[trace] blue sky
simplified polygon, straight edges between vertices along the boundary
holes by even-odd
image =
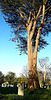
[[[16,43],[9,41],[9,40],[11,36],[10,37],[11,31],[10,33],[11,29],[8,25],[3,18],[1,12],[0,14],[0,71],[2,71],[4,75],[5,74],[6,74],[10,71],[15,72],[18,77],[19,75],[23,69],[23,66],[26,66],[28,64],[28,60],[27,55],[21,55],[20,57],[19,52],[16,48]],[[38,54],[38,58],[49,57],[49,58],[51,62],[51,32],[47,38],[46,36],[46,40],[47,40],[49,44],[46,48],[45,46],[45,49],[41,50]]]

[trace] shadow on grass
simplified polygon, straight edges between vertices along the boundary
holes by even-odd
[[[18,87],[0,87],[0,94],[17,94],[18,92]]]
[[[19,96],[16,94],[7,94],[3,95],[5,94],[0,94],[0,100],[51,100],[51,89],[41,89],[32,91],[30,90],[25,89],[24,93],[25,91],[25,95],[23,96]]]
[[[41,89],[32,91],[31,90],[29,91],[30,90],[25,90],[25,95],[29,95],[30,97],[30,99],[28,100],[33,100],[34,97],[34,100],[51,100],[51,89]]]

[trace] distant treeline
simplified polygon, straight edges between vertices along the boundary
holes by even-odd
[[[22,82],[27,83],[28,82],[28,78],[27,78],[24,76],[23,75],[19,77],[16,77],[16,74],[13,72],[8,72],[7,76],[6,74],[5,76],[0,70],[0,85],[1,87],[2,83],[7,82],[11,85],[14,85],[15,83],[19,84],[17,83],[24,83]]]

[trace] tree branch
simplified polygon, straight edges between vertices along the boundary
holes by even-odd
[[[36,23],[36,21],[34,21],[34,23],[31,34],[30,37],[31,35],[31,40],[35,31]],[[40,6],[39,10],[35,19],[37,20],[41,11],[42,6]]]
[[[34,58],[37,58],[37,54],[38,46],[40,35],[42,29],[42,25],[41,27],[39,29],[37,34],[35,47],[34,54]],[[43,14],[41,22],[41,24],[43,24],[44,20],[45,12],[45,5],[43,5]]]
[[[31,40],[35,31],[36,23],[36,21],[34,21],[34,23],[30,36]]]
[[[42,7],[41,5],[37,14],[36,19],[37,20],[41,11]]]
[[[21,22],[23,17],[24,21],[26,21],[22,14],[20,12]],[[22,23],[23,27],[27,30],[26,26]],[[27,26],[27,23],[26,24]]]
[[[31,10],[29,14],[28,24],[29,24],[31,17]]]
[[[29,34],[33,23],[33,17],[31,21],[27,27],[27,31],[29,31]]]
[[[27,16],[26,15],[22,10],[21,13],[24,14],[24,16],[26,19],[27,21]]]

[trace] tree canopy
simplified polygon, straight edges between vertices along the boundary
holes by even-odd
[[[48,35],[48,34],[51,30],[50,25],[51,22],[50,21],[51,18],[49,17],[51,16],[50,12],[51,8],[50,10],[51,6],[50,5],[50,0],[0,0],[0,7],[3,14],[4,14],[4,18],[6,22],[10,25],[13,30],[13,33],[15,33],[15,37],[11,39],[13,40],[11,41],[16,41],[17,43],[17,48],[18,46],[20,50],[20,54],[22,52],[27,53],[27,29],[28,25],[32,22],[31,28],[30,29],[33,34],[29,34],[31,35],[33,50],[34,51],[36,40],[37,33],[40,26],[42,27],[42,28],[39,40],[38,51],[42,48],[45,48],[43,47],[49,44],[45,41],[44,37]],[[42,5],[43,5],[46,4],[45,9],[45,15],[44,19],[43,24],[41,23],[42,13]],[[36,21],[36,23],[35,32],[34,30],[34,21]]]
[[[13,72],[8,72],[8,74],[4,77],[4,81],[9,82],[9,84],[14,84],[14,81],[16,77],[15,78],[15,73]]]

